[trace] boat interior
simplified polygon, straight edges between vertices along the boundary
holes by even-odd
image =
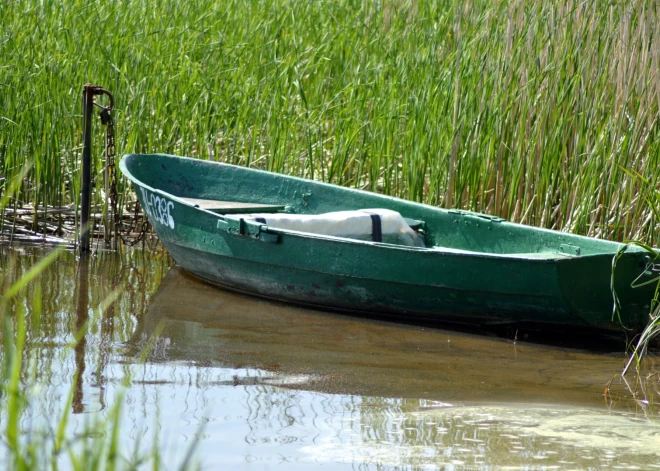
[[[496,216],[452,209],[447,210],[387,196],[314,181],[219,163],[161,155],[152,155],[155,165],[132,164],[131,156],[127,156],[125,166],[134,179],[166,195],[170,195],[187,205],[217,214],[222,219],[253,219],[256,224],[259,218],[267,220],[268,229],[288,231],[323,233],[305,230],[306,218],[326,219],[327,235],[366,240],[376,232],[376,228],[367,235],[362,231],[357,234],[338,235],[329,222],[341,225],[336,219],[336,213],[344,212],[349,216],[356,211],[366,212],[391,211],[398,213],[405,224],[400,230],[415,232],[422,243],[411,243],[396,239],[370,240],[377,243],[392,243],[418,249],[461,253],[536,259],[557,259],[600,254],[614,254],[622,244],[508,222]],[[301,216],[300,227],[291,224],[291,218],[276,215]],[[285,219],[287,224],[279,225]]]
[[[592,240],[566,234],[571,240],[563,244],[561,240],[549,247],[544,237],[545,246],[536,251],[500,251],[474,250],[446,244],[447,239],[457,240],[456,233],[449,238],[443,237],[445,244],[438,244],[436,239],[438,231],[428,225],[424,220],[405,217],[398,212],[392,211],[396,216],[386,220],[382,213],[390,210],[383,208],[370,208],[314,214],[299,214],[293,206],[284,204],[268,204],[253,202],[178,197],[195,208],[203,209],[231,219],[243,219],[257,223],[266,224],[271,229],[291,231],[411,247],[423,248],[450,253],[470,254],[481,253],[528,259],[549,260],[574,257],[594,253]],[[494,224],[497,228],[505,220],[487,215],[465,211],[449,210],[449,214],[454,215],[455,220],[452,226],[456,228],[455,232],[464,233],[464,227],[472,225],[472,234],[482,228],[492,232]],[[598,253],[612,253],[612,242],[606,242],[607,247],[602,247]],[[508,235],[512,236],[517,228],[527,226],[507,225],[512,231]],[[397,225],[389,224],[390,230],[385,229],[386,223],[398,218]],[[355,221],[357,214],[363,214],[363,221]],[[554,232],[547,231],[546,235],[553,236]],[[463,238],[466,242],[469,238],[464,234]],[[586,248],[583,242],[588,242]]]

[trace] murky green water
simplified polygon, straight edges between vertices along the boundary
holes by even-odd
[[[147,448],[157,434],[166,464],[180,462],[191,443],[198,441],[197,453],[203,466],[214,469],[306,469],[322,465],[323,469],[631,469],[660,469],[660,362],[654,357],[646,361],[643,379],[636,385],[632,375],[629,387],[617,377],[606,395],[605,386],[622,368],[625,358],[622,352],[596,353],[542,346],[438,329],[362,319],[270,303],[206,286],[175,267],[166,255],[132,251],[122,255],[102,253],[87,264],[79,264],[73,254],[66,253],[29,287],[25,308],[31,313],[36,295],[42,301],[42,320],[29,322],[27,343],[40,384],[39,403],[30,410],[27,421],[48,423],[65,402],[67,390],[76,372],[82,377],[73,399],[72,434],[94,413],[106,414],[126,382],[121,439],[126,449],[139,439]],[[44,255],[41,249],[0,250],[0,268],[4,279],[16,278]],[[102,311],[96,308],[115,289],[122,290],[119,299]],[[89,331],[75,349],[67,346],[86,322]],[[148,349],[145,363],[139,361]]]

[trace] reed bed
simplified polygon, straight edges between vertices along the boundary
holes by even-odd
[[[106,87],[116,95],[119,152],[165,152],[262,168],[385,193],[435,205],[481,211],[519,222],[604,238],[656,241],[659,221],[648,200],[658,189],[660,77],[660,7],[654,1],[604,2],[597,0],[434,1],[278,0],[248,1],[180,0],[79,0],[51,1],[14,0],[0,3],[0,169],[2,186],[30,160],[35,160],[12,207],[78,207],[80,159],[80,90],[87,81]],[[98,126],[95,157],[96,203],[104,205],[101,130]]]
[[[33,207],[31,203],[27,203],[15,208],[5,208],[4,213],[5,220],[0,220],[0,244],[42,245],[43,244],[65,246],[75,249],[77,210],[72,203],[64,207]],[[136,200],[126,203],[123,208],[123,213],[120,220],[121,227],[126,240],[139,242],[143,240],[151,246],[158,240],[148,224],[145,235],[141,235],[144,219]],[[98,204],[91,208],[90,220],[91,228],[91,238],[95,241],[96,245],[110,241],[104,229],[106,216],[103,211],[108,209],[104,204]]]

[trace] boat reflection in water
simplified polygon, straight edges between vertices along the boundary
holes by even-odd
[[[600,354],[519,343],[419,326],[412,326],[320,312],[259,300],[210,287],[175,268],[168,273],[138,325],[126,353],[133,358],[155,338],[142,378],[136,374],[133,385],[143,388],[144,397],[153,394],[165,399],[160,414],[187,419],[190,428],[207,421],[200,447],[204,462],[277,463],[283,458],[289,466],[303,469],[313,463],[332,464],[331,469],[364,465],[369,469],[383,465],[403,468],[459,466],[564,465],[598,468],[616,463],[643,466],[658,462],[660,427],[653,404],[640,412],[640,403],[629,398],[623,385],[613,389],[604,401],[603,387],[622,366],[624,354]],[[652,358],[648,368],[658,370]]]

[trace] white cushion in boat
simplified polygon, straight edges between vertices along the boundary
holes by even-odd
[[[313,215],[278,213],[266,213],[238,214],[233,216],[257,221],[274,228],[354,239],[388,243],[407,246],[424,247],[423,237],[410,227],[398,212],[386,209],[363,209],[365,210],[342,211]]]

